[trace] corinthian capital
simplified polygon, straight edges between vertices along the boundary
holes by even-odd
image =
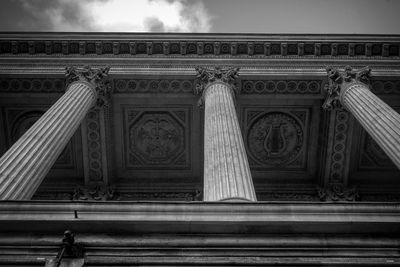
[[[327,92],[327,96],[323,106],[324,109],[331,109],[337,107],[341,107],[340,97],[343,92],[350,84],[359,82],[364,84],[368,87],[369,83],[371,69],[369,67],[365,67],[357,71],[353,71],[350,66],[346,66],[343,72],[331,67],[327,67],[326,69],[328,77],[328,84],[324,87]]]
[[[209,84],[219,82],[228,84],[232,90],[231,91],[234,96],[237,92],[237,88],[234,83],[237,81],[239,68],[232,68],[234,67],[226,68],[222,68],[218,66],[214,68],[195,67],[197,73],[196,78],[196,85],[193,92],[197,95],[202,95],[200,100],[199,105],[202,105],[203,100],[205,91]]]
[[[110,89],[110,83],[108,75],[110,68],[109,66],[102,68],[94,69],[89,66],[85,66],[81,68],[79,68],[72,66],[68,66],[66,69],[66,75],[65,73],[66,81],[67,86],[72,83],[78,81],[90,83],[94,88],[98,99],[97,104],[100,105],[104,104],[105,98],[109,93]]]

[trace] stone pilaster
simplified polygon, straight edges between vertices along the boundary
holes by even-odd
[[[234,102],[234,96],[235,88],[233,83],[237,76],[238,69],[225,69],[217,68],[213,69],[197,68],[198,76],[197,93],[202,95],[200,101],[205,110],[204,139],[204,201],[256,201],[256,197],[249,166],[241,132],[239,125]]]
[[[66,89],[66,93],[11,147],[0,159],[0,199],[17,200],[30,199],[72,136],[91,107],[95,105],[103,91],[108,86],[105,82],[107,77],[108,68],[96,70],[86,67],[80,70],[73,68],[67,68],[67,81],[69,84]]]
[[[369,68],[362,69],[357,72],[353,71],[350,67],[346,67],[343,73],[335,69],[328,68],[329,85],[328,90],[328,97],[324,104],[323,108],[330,108],[336,106],[342,106],[351,113],[382,149],[391,159],[398,168],[400,168],[400,115],[370,91],[368,84],[370,72]]]

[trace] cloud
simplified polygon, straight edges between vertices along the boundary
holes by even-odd
[[[25,21],[25,27],[30,30],[43,31],[98,31],[121,32],[210,32],[212,19],[202,1],[172,0],[65,0],[18,0],[21,4],[22,9],[33,18],[29,21]]]

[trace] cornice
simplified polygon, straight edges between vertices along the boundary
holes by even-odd
[[[275,202],[239,203],[193,202],[189,203],[181,202],[112,202],[46,201],[1,201],[0,206],[0,231],[21,231],[29,224],[29,231],[49,229],[55,231],[67,226],[73,229],[81,228],[89,232],[106,228],[117,230],[141,232],[158,232],[189,233],[204,232],[229,233],[246,231],[257,233],[267,233],[272,231],[283,232],[289,231],[303,233],[325,233],[333,230],[337,233],[350,231],[354,233],[367,232],[371,233],[398,232],[400,223],[400,203],[344,203],[340,204],[326,203],[283,203]]]
[[[279,40],[345,40],[366,40],[370,41],[377,40],[400,40],[400,34],[306,34],[288,34],[256,33],[169,33],[123,32],[4,32],[4,31],[0,33],[0,39],[8,38],[9,39],[30,39],[34,38],[38,39],[46,37],[52,39],[80,39],[97,40],[118,39],[122,40],[139,39],[183,39],[187,40],[192,39],[202,39],[200,40],[215,39],[226,40],[233,39],[260,40],[258,39]]]
[[[322,35],[288,34],[284,35],[276,34],[185,34],[119,33],[0,33],[0,55],[15,55],[72,56],[76,55],[85,56],[107,55],[118,56],[124,55],[132,57],[143,56],[161,56],[176,57],[205,56],[209,55],[235,57],[252,56],[272,57],[276,56],[291,57],[295,56],[306,57],[312,56],[321,57],[329,56],[334,57],[344,56],[349,57],[375,57],[396,58],[400,57],[400,35]]]

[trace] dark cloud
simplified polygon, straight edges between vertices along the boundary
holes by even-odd
[[[33,30],[38,28],[42,31],[61,31],[68,30],[72,31],[77,30],[84,30],[88,31],[92,30],[93,19],[87,15],[82,7],[83,1],[73,0],[37,0],[33,1],[27,0],[17,0],[17,1],[21,7],[35,21],[29,20],[23,20],[20,22],[25,24],[24,26]],[[95,0],[89,0],[92,2]]]
[[[144,24],[145,28],[149,30],[147,31],[154,32],[165,32],[166,30],[163,22],[157,18],[155,17],[149,17],[145,19]]]

